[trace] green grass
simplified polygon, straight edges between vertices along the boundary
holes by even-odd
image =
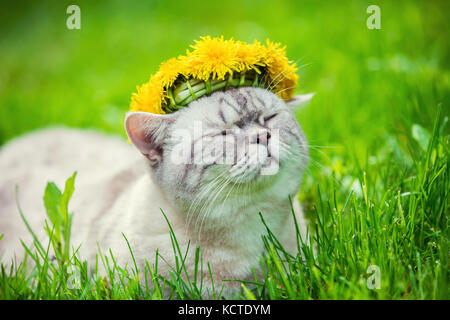
[[[316,249],[315,255],[310,244],[298,243],[305,259],[289,256],[270,234],[265,238],[268,253],[260,260],[266,276],[244,286],[240,299],[448,299],[449,205],[449,148],[450,56],[448,11],[450,7],[447,1],[378,1],[381,11],[381,30],[368,30],[365,23],[368,1],[324,2],[310,1],[244,2],[233,0],[223,3],[187,2],[104,2],[80,1],[83,29],[70,31],[65,28],[65,9],[71,2],[18,2],[0,10],[0,143],[30,130],[58,122],[75,127],[94,127],[107,132],[124,136],[122,121],[135,85],[144,82],[162,61],[183,52],[192,41],[202,35],[233,37],[248,41],[267,38],[287,44],[287,55],[301,64],[299,92],[317,92],[312,102],[297,114],[311,146],[312,160],[303,180],[300,197],[310,221]],[[147,263],[152,275],[142,280],[149,285],[139,286],[134,266],[117,266],[111,252],[102,252],[97,262],[110,267],[108,280],[91,274],[87,265],[78,259],[69,244],[70,216],[60,201],[69,201],[70,181],[63,192],[51,185],[46,188],[46,210],[50,213],[48,231],[52,238],[51,245],[59,248],[59,258],[53,262],[46,258],[49,243],[35,244],[37,252],[28,257],[38,263],[31,271],[23,266],[13,269],[0,266],[0,299],[159,299],[168,287],[175,287],[175,298],[199,298],[200,279],[183,280],[183,253],[178,251],[174,238],[174,251],[179,258],[171,279],[160,279],[155,260]],[[380,273],[380,289],[368,289],[369,266],[378,266]],[[73,264],[80,272],[81,284],[79,289],[70,287]],[[156,290],[146,290],[151,282],[155,282]]]

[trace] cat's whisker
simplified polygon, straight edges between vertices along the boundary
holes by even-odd
[[[208,214],[208,212],[212,209],[213,203],[214,205],[217,198],[221,193],[229,184],[231,180],[232,179],[227,178],[220,188],[221,189],[217,188],[218,189],[214,197],[210,202],[209,200],[209,207],[204,208],[208,208],[208,211],[207,211],[202,208],[202,210],[201,214],[203,217],[201,222],[200,227],[198,234],[198,240],[200,243],[201,239],[201,228],[202,230],[204,220]],[[197,230],[198,221],[200,217],[200,215],[198,215],[195,227]]]
[[[330,162],[331,162],[331,160],[328,154],[327,154],[323,151],[320,149],[326,149],[339,148],[336,146],[314,146],[308,145],[308,148],[312,150],[317,151],[319,153]]]
[[[307,144],[308,148],[315,149],[335,149],[340,147],[337,146],[329,146],[317,145],[313,145]]]
[[[188,224],[189,226],[189,216],[191,212],[191,210],[195,208],[202,199],[204,194],[208,194],[206,193],[212,188],[216,181],[217,180],[219,179],[221,175],[218,175],[216,178],[206,184],[201,185],[199,189],[200,189],[200,192],[198,192],[193,200],[190,205],[187,216],[188,220],[187,226]]]
[[[198,211],[197,214],[200,214],[205,207],[210,203],[210,199],[213,197],[214,193],[214,191],[218,189],[225,184],[228,178],[224,175],[226,175],[226,171],[225,170],[221,176],[225,179],[218,180],[212,187],[207,190],[207,195],[206,197],[202,197],[203,202],[198,205],[197,209],[201,209],[200,210],[196,210]]]
[[[229,172],[231,177],[235,177],[241,174],[242,171],[245,170],[245,166],[241,166],[244,164],[248,162],[248,155],[245,155],[247,156],[241,158],[230,170]]]
[[[236,185],[238,189],[242,186],[247,186],[248,188],[249,184],[247,183],[243,183],[244,181],[245,176],[242,176],[235,180],[235,183],[234,181],[233,185],[225,198],[225,199],[222,203],[222,207],[220,208],[223,208],[225,204],[228,199],[229,196],[232,192]]]
[[[237,182],[234,182],[232,186],[226,196],[222,201],[222,205],[220,208],[219,212],[221,213],[224,211],[222,211],[226,202],[228,198],[228,197],[236,185]],[[207,212],[204,216],[201,223],[199,231],[199,233],[200,235],[203,227],[203,224],[206,218],[209,217],[213,210],[213,206],[210,206],[208,211]],[[230,183],[227,184],[227,185],[228,186]],[[220,193],[222,191],[221,189]],[[230,181],[231,183],[231,180]]]
[[[288,151],[292,153],[292,147],[288,144],[284,142],[280,141],[279,140],[279,145],[280,149],[282,149],[286,151]]]
[[[284,75],[284,72],[288,69],[286,68],[285,68],[279,72],[278,75],[273,78],[267,87],[270,88],[271,88],[272,85],[274,81],[276,81],[280,75]],[[296,60],[293,64],[294,65],[300,60],[303,58],[300,58]],[[285,78],[280,78],[282,79],[286,78],[284,77]],[[276,86],[276,85],[274,86],[275,88]],[[278,81],[277,85],[278,83],[279,83]]]
[[[294,153],[291,146],[281,141],[279,143],[279,147],[281,152],[280,153],[280,157],[282,152],[283,153],[288,157],[292,156]]]
[[[223,182],[224,181],[220,179],[225,175],[225,172],[224,172],[211,182],[206,185],[205,186],[202,190],[203,191],[196,196],[196,201],[194,207],[195,212],[197,212],[200,206],[204,206],[205,202],[209,197],[211,193],[212,189],[213,190]],[[204,197],[207,196],[206,198]]]
[[[227,172],[228,171],[224,170],[216,177],[211,181],[207,182],[207,183],[200,186],[201,189],[200,193],[199,191],[188,209],[186,227],[186,234],[188,230],[192,219],[192,215],[196,210],[197,212],[198,207],[204,199],[203,199],[205,195],[210,194],[210,192],[215,186],[215,185],[220,183],[220,178],[224,177]]]
[[[283,75],[284,76],[280,79],[274,84],[268,87],[271,90],[277,87],[277,85],[283,81],[287,76],[291,75],[294,71],[292,70],[291,72],[286,75],[284,75],[284,72],[288,69],[286,68],[281,72]],[[298,69],[300,69],[305,66],[309,65],[310,64],[305,64],[303,65],[298,67]],[[291,89],[295,87],[292,87],[288,89]],[[298,59],[295,63],[299,60],[301,59]],[[275,93],[277,94],[280,92]],[[271,84],[273,82],[272,80]]]
[[[278,90],[276,93],[277,95],[285,91],[290,90],[294,88],[296,88],[296,86],[290,86],[292,87],[285,88],[281,90]]]

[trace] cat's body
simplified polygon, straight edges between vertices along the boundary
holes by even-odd
[[[23,253],[19,238],[30,244],[31,238],[22,221],[17,210],[15,189],[18,185],[18,201],[33,230],[37,231],[41,239],[45,239],[43,228],[45,216],[42,195],[47,181],[55,181],[60,188],[64,187],[63,183],[74,171],[78,172],[70,208],[74,213],[72,232],[72,245],[76,247],[81,244],[79,255],[94,267],[99,244],[103,252],[111,249],[119,265],[132,265],[131,255],[122,233],[127,237],[139,268],[144,269],[146,258],[152,265],[156,251],[172,265],[174,253],[167,223],[161,211],[167,216],[183,251],[191,240],[186,263],[189,273],[194,269],[195,246],[200,245],[205,264],[203,269],[205,281],[209,281],[209,272],[205,262],[211,263],[213,279],[218,287],[223,279],[248,279],[251,275],[251,267],[257,267],[264,248],[261,236],[266,233],[258,213],[262,213],[268,225],[290,252],[295,253],[296,244],[295,229],[288,196],[292,197],[295,212],[302,235],[306,235],[306,223],[295,196],[307,158],[306,144],[299,127],[291,128],[292,113],[282,101],[264,90],[242,88],[231,94],[218,92],[207,98],[193,102],[189,107],[176,112],[176,118],[169,119],[171,128],[188,128],[195,120],[196,114],[202,123],[214,122],[214,116],[226,123],[226,118],[246,116],[233,109],[237,107],[263,115],[256,107],[257,101],[277,104],[281,144],[298,145],[300,157],[293,160],[281,152],[279,156],[280,170],[272,177],[259,177],[258,168],[256,178],[241,173],[238,180],[226,179],[216,183],[221,174],[235,172],[236,164],[228,166],[214,162],[203,164],[173,164],[168,157],[175,148],[175,136],[167,123],[157,123],[158,119],[137,113],[127,116],[126,127],[131,140],[146,157],[142,157],[133,147],[121,139],[93,132],[58,128],[42,130],[16,139],[0,149],[0,232],[5,236],[0,242],[2,262],[8,262],[14,255],[20,260]],[[225,294],[229,295],[239,289],[239,282],[225,282]],[[168,277],[169,266],[159,261],[158,272]],[[217,137],[206,127],[205,136]],[[156,135],[165,137],[164,143],[158,142]],[[283,126],[288,126],[292,132],[283,133]],[[289,156],[297,153],[290,148]],[[214,145],[214,141],[208,143],[206,148]],[[205,103],[221,108],[209,107]],[[270,130],[271,125],[263,123]],[[250,171],[250,164],[244,170]],[[221,173],[214,172],[218,167]],[[250,128],[245,124],[243,130]],[[142,129],[146,133],[140,136]],[[269,150],[269,141],[265,147]],[[256,108],[251,111],[251,104]]]

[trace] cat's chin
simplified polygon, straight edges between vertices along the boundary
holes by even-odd
[[[280,166],[279,161],[272,157],[269,157],[265,159],[264,163],[257,163],[252,166],[248,167],[244,174],[232,176],[230,177],[233,182],[241,184],[257,184],[258,182],[262,182],[266,183],[274,179],[278,173]]]

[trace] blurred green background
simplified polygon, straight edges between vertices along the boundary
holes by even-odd
[[[0,145],[20,134],[49,125],[61,124],[82,128],[94,128],[124,137],[123,120],[136,85],[146,82],[162,61],[183,53],[193,41],[203,35],[231,37],[246,41],[270,39],[286,45],[288,57],[300,65],[298,93],[316,92],[313,101],[296,113],[309,141],[312,158],[304,179],[300,199],[317,237],[318,259],[298,273],[300,298],[379,298],[383,299],[448,298],[448,168],[450,80],[449,1],[330,1],[130,1],[48,1],[0,1]],[[365,271],[368,265],[381,265],[383,273],[383,290],[373,291],[366,288]],[[77,4],[81,9],[81,30],[67,30],[67,6]],[[366,25],[368,6],[374,4],[381,8],[381,30],[369,30]],[[433,134],[433,124],[440,108],[440,121]]]
[[[231,37],[247,41],[271,39],[286,45],[289,58],[300,64],[298,93],[316,92],[313,102],[297,114],[311,145],[333,147],[321,151],[328,155],[339,154],[355,156],[362,159],[368,154],[376,153],[389,142],[393,134],[401,144],[401,137],[414,122],[430,130],[438,105],[442,103],[444,116],[449,114],[450,84],[449,21],[450,1],[442,1],[194,1],[2,1],[0,11],[0,144],[21,133],[52,124],[64,124],[75,127],[93,127],[124,136],[123,117],[136,86],[148,80],[150,74],[155,72],[161,62],[184,52],[193,41],[203,35]],[[81,7],[81,30],[68,30],[66,26],[66,9],[72,3]],[[370,30],[366,27],[367,7],[376,3],[381,9],[381,30]]]

